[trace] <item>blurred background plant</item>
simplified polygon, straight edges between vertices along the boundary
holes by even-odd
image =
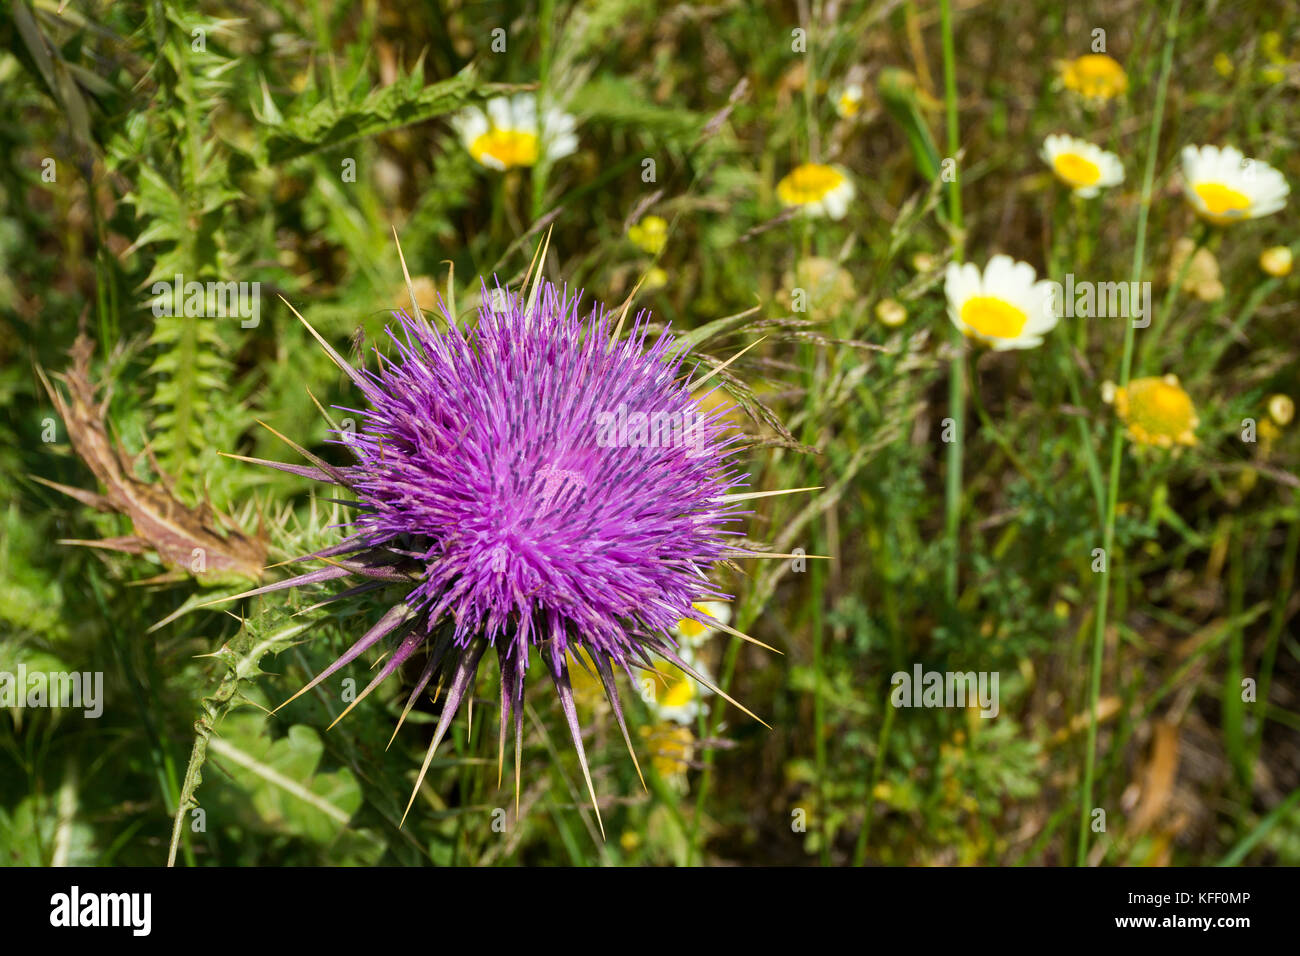
[[[1128,279],[1150,130],[1159,134],[1143,276],[1154,283],[1160,336],[1136,339],[1143,375],[1176,374],[1201,419],[1194,448],[1124,449],[1104,644],[1094,801],[1106,820],[1084,848],[1092,864],[1300,863],[1300,644],[1296,641],[1297,465],[1296,278],[1278,247],[1297,250],[1295,209],[1210,235],[1180,200],[1176,169],[1183,144],[1233,143],[1299,182],[1300,17],[1274,4],[1195,5],[1178,19],[1164,110],[1155,112],[1165,13],[1157,4],[955,3],[956,101],[962,153],[945,157],[940,9],[934,2],[657,3],[639,0],[515,3],[120,3],[17,0],[0,13],[0,392],[0,671],[103,671],[105,714],[12,707],[0,716],[0,863],[19,863],[188,864],[1071,863],[1076,858],[1102,518],[1095,462],[1118,424],[1101,392],[1120,364],[1122,320],[1066,321],[1034,352],[969,352],[956,599],[948,592],[944,516],[950,332],[940,285],[957,248],[978,262],[1005,251],[1052,278]],[[631,715],[646,791],[596,695],[577,694],[609,840],[601,842],[553,700],[530,694],[521,806],[496,786],[494,700],[484,681],[472,728],[459,720],[404,828],[397,825],[438,708],[426,695],[384,752],[415,673],[384,687],[326,734],[371,662],[366,659],[268,720],[265,716],[374,621],[380,602],[321,607],[275,594],[196,612],[194,605],[250,585],[167,563],[161,554],[51,544],[140,534],[138,514],[96,511],[32,478],[95,490],[34,368],[62,372],[79,330],[94,340],[93,382],[108,387],[105,428],[184,526],[224,513],[279,561],[336,540],[339,515],[306,481],[220,456],[287,457],[258,419],[332,457],[322,406],[356,403],[346,381],[277,298],[281,293],[341,350],[367,348],[410,297],[392,239],[396,228],[421,308],[443,295],[469,316],[483,275],[518,281],[548,227],[547,273],[613,305],[630,296],[719,360],[768,335],[723,374],[738,422],[762,447],[751,458],[756,489],[821,486],[813,495],[760,499],[748,533],[773,551],[832,556],[729,573],[732,625],[785,651],[779,658],[720,633],[684,635],[701,667],[774,726],[771,732],[688,683],[635,689]],[[502,172],[476,162],[449,120],[458,110],[526,90],[576,119],[577,152]],[[890,707],[891,673],[924,670],[1000,673],[1000,714]],[[1128,178],[1100,200],[1071,200],[1037,156],[1048,133],[1069,132],[1118,153]],[[260,324],[154,315],[152,285],[184,280],[261,283]],[[816,219],[782,207],[781,179],[803,163],[825,164],[853,190],[842,216]],[[944,161],[955,160],[964,218],[944,203]],[[1098,31],[1120,70],[1094,60]]]

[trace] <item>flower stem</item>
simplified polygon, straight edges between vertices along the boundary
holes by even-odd
[[[964,446],[965,342],[961,332],[954,325],[952,333],[955,352],[950,365],[949,394],[950,415],[953,425],[953,440],[948,444],[945,498],[947,557],[945,584],[949,600],[955,603],[958,591],[959,540],[963,451]],[[948,150],[951,159],[959,149],[958,103],[955,68],[955,54],[950,0],[940,0]],[[964,257],[964,242],[959,178],[954,178],[948,189],[949,215],[953,231],[953,260],[960,263]]]
[[[1297,561],[1297,553],[1300,548],[1300,514],[1291,519],[1284,551],[1280,575],[1264,646],[1258,667],[1259,673],[1257,698],[1260,708],[1258,723],[1250,749],[1248,764],[1253,767],[1258,760],[1269,715],[1269,695],[1280,637],[1285,624],[1288,599],[1293,592]],[[1293,512],[1300,500],[1300,496],[1293,493],[1291,499]]]
[[[1148,372],[1152,369],[1156,347],[1161,338],[1174,304],[1197,255],[1206,244],[1210,236],[1210,227],[1203,223],[1194,246],[1180,266],[1170,284],[1160,309],[1152,319],[1152,326],[1148,335],[1144,336],[1142,359],[1139,365],[1139,372]]]
[[[1093,790],[1101,677],[1111,575],[1123,437],[1122,429],[1112,428],[1110,465],[1103,542],[1106,566],[1100,574],[1091,659],[1087,738],[1084,776],[1080,792],[1079,827],[1076,864],[1081,866],[1086,864]],[[1139,283],[1144,269],[1146,234],[1163,114],[1181,1],[1174,0],[1166,25],[1162,60],[1148,142],[1147,157],[1139,209],[1131,279]],[[1134,326],[1130,318],[1125,324],[1124,345],[1118,384],[1126,387],[1130,377],[1134,348]]]
[[[530,224],[535,223],[544,211],[545,196],[550,160],[546,153],[545,117],[547,105],[550,99],[550,73],[553,51],[552,27],[554,19],[554,0],[541,0],[539,14],[539,54],[540,60],[537,97],[537,128],[542,147],[539,151],[539,160],[532,170],[531,187]]]

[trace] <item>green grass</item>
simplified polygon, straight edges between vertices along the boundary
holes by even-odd
[[[1270,421],[1269,396],[1298,398],[1297,276],[1268,277],[1257,263],[1267,246],[1299,247],[1295,208],[1224,229],[1202,227],[1180,195],[1181,147],[1230,143],[1299,183],[1300,15],[1271,5],[1067,8],[945,0],[673,7],[642,0],[517,4],[123,4],[22,2],[0,15],[0,321],[0,670],[103,672],[104,716],[91,721],[72,708],[6,708],[0,715],[0,863],[158,865],[396,864],[1247,865],[1300,864],[1300,661],[1294,589],[1300,530],[1300,425]],[[701,654],[717,684],[773,725],[770,731],[716,697],[677,737],[690,751],[682,767],[650,747],[666,733],[635,687],[623,687],[644,790],[611,715],[592,695],[578,700],[607,839],[602,842],[557,703],[539,681],[529,694],[519,818],[510,779],[496,788],[496,671],[479,680],[472,730],[459,718],[404,826],[398,826],[439,707],[425,698],[385,751],[415,673],[381,688],[326,734],[345,704],[343,679],[368,680],[372,656],[266,719],[377,617],[383,601],[367,597],[292,616],[324,595],[276,595],[195,611],[240,582],[139,583],[166,571],[157,558],[53,543],[131,534],[127,516],[99,512],[32,479],[95,489],[33,369],[61,372],[80,330],[95,338],[94,376],[112,387],[106,417],[145,482],[165,486],[143,453],[146,441],[183,507],[213,506],[266,533],[269,564],[333,542],[337,518],[310,482],[221,456],[292,457],[259,419],[327,459],[337,454],[316,405],[355,407],[353,389],[278,299],[282,293],[341,353],[381,343],[390,310],[409,306],[394,228],[423,306],[439,291],[470,318],[482,275],[518,283],[549,229],[545,272],[617,307],[630,296],[716,362],[767,336],[721,374],[743,429],[759,440],[747,459],[756,490],[815,487],[815,492],[755,500],[747,534],[772,552],[830,556],[716,569],[734,600],[731,625],[783,651],[779,656],[718,633]],[[943,268],[1003,253],[1032,264],[1040,277],[1152,283],[1153,323],[1066,319],[1034,350],[994,352],[963,338],[948,319]],[[502,174],[476,165],[448,122],[454,111],[524,89],[541,91],[577,118],[577,153]],[[1103,383],[1175,373],[1198,411],[1197,445],[1174,452],[1135,445],[1103,397]],[[261,324],[153,316],[148,290],[178,273],[198,281],[261,281]],[[999,713],[890,706],[891,674],[923,670],[999,674]],[[1127,178],[1092,200],[1069,197],[1037,154],[1049,133],[1068,132],[1118,153]],[[857,193],[842,221],[785,216],[776,185],[794,166],[813,159],[847,169]],[[1096,28],[1129,76],[1126,95],[1091,105],[1061,85],[1059,62],[1093,51]],[[1214,256],[1221,296],[1171,254],[1184,237]],[[627,225],[650,213],[668,222],[668,243],[654,256],[627,239]],[[838,116],[835,96],[853,82],[866,92],[857,116]],[[899,328],[875,318],[887,298],[908,311]]]

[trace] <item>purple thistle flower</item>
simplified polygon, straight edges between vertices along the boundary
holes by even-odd
[[[728,598],[706,576],[717,561],[754,554],[732,541],[741,494],[728,494],[746,478],[733,461],[743,436],[722,420],[728,409],[703,412],[670,333],[651,336],[645,312],[621,341],[603,306],[581,316],[579,300],[540,280],[530,300],[485,285],[477,325],[462,330],[449,315],[446,333],[396,311],[391,357],[378,356],[378,371],[353,368],[312,329],[312,333],[363,393],[369,408],[350,410],[363,423],[354,435],[338,433],[357,459],[351,466],[332,466],[288,440],[313,466],[258,462],[343,487],[355,494],[353,528],[340,544],[297,560],[328,559],[328,567],[251,591],[250,595],[348,577],[363,579],[329,601],[399,584],[405,594],[352,647],[293,697],[309,690],[385,638],[397,644],[384,666],[344,714],[423,647],[430,653],[397,727],[435,676],[448,690],[411,802],[489,647],[496,652],[501,680],[499,766],[503,759],[507,727],[513,718],[518,795],[524,685],[533,646],[551,675],[595,804],[568,674],[567,651],[585,651],[599,675],[630,752],[631,746],[614,679],[615,669],[651,668],[656,654],[708,685],[678,654],[670,634],[677,621],[688,617],[745,637],[693,608],[697,602]]]

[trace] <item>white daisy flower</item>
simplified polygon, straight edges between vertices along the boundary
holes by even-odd
[[[1041,344],[1043,335],[1057,325],[1058,317],[1053,305],[1053,284],[1046,280],[1037,280],[1034,267],[1005,255],[994,255],[982,273],[975,265],[950,263],[944,277],[950,320],[967,335],[986,343],[996,350],[1033,348]]]
[[[730,605],[724,602],[700,602],[692,606],[706,621],[700,621],[693,618],[682,618],[674,628],[674,634],[683,646],[698,647],[709,637],[719,629],[707,621],[708,617],[724,625],[729,624],[731,613]]]
[[[1081,198],[1094,198],[1101,189],[1117,185],[1124,180],[1124,170],[1118,156],[1084,140],[1066,135],[1057,134],[1046,137],[1040,156],[1051,167],[1057,178]]]
[[[539,123],[537,99],[533,94],[524,93],[509,97],[498,97],[487,102],[485,109],[470,107],[457,114],[451,122],[471,156],[482,165],[498,170],[534,166],[544,155],[550,162],[569,155],[577,150],[576,123],[573,117],[555,108],[544,109]]]
[[[844,217],[855,194],[855,189],[846,172],[841,167],[812,163],[806,163],[797,167],[777,184],[777,195],[781,202],[788,207],[800,207],[806,215],[840,220]]]
[[[1181,154],[1185,198],[1200,217],[1214,224],[1222,225],[1242,220],[1258,218],[1280,210],[1285,204],[1290,187],[1280,172],[1263,162],[1247,158],[1235,147],[1185,146]]]
[[[841,89],[835,101],[836,113],[842,118],[854,118],[861,112],[865,97],[863,86],[859,83],[848,83]]]

